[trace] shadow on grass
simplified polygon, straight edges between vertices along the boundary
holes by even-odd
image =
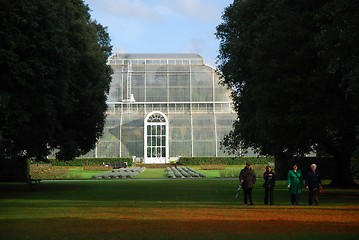
[[[21,239],[114,239],[144,239],[148,240],[157,239],[175,239],[179,240],[216,239],[297,239],[358,239],[359,235],[358,225],[348,224],[340,224],[324,222],[286,221],[249,221],[245,220],[241,221],[235,220],[173,220],[169,219],[159,220],[130,220],[126,219],[118,220],[91,219],[77,218],[56,218],[54,219],[34,219],[18,220],[0,221],[0,230],[3,235],[3,239],[10,239],[14,240]]]
[[[338,189],[328,188],[320,201],[320,206],[306,206],[307,190],[302,193],[300,206],[289,206],[289,194],[284,182],[278,182],[275,192],[275,206],[263,206],[263,189],[259,183],[254,190],[255,206],[242,206],[242,191],[238,198],[234,198],[238,184],[237,180],[108,180],[90,181],[43,181],[37,189],[31,192],[24,183],[0,183],[0,229],[1,239],[147,239],[207,239],[327,239],[359,239],[359,189]]]
[[[217,204],[222,205],[240,205],[243,201],[243,193],[241,190],[237,199],[235,196],[238,185],[238,180],[209,180],[205,179],[199,180],[153,180],[131,179],[125,179],[121,180],[64,180],[44,181],[39,185],[37,189],[31,190],[23,183],[0,183],[0,199],[22,199],[31,201],[33,200],[94,201],[107,202],[110,204],[116,204],[119,202],[149,202],[149,204],[158,203],[202,204],[209,205]],[[320,205],[359,205],[359,189],[344,189],[326,188],[325,193],[320,198]],[[274,198],[275,205],[290,205],[290,197],[285,185],[285,181],[278,181],[275,191]],[[253,191],[254,199],[256,205],[263,205],[264,191],[259,182]],[[301,195],[301,205],[307,205],[308,190],[304,189]]]

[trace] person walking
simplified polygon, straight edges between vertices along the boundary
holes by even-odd
[[[250,162],[246,162],[246,166],[240,171],[239,178],[240,184],[242,185],[244,198],[244,204],[247,205],[248,201],[248,199],[251,206],[253,205],[253,197],[252,193],[253,185],[255,184],[256,180],[256,176],[255,172],[251,167],[251,166]]]
[[[299,205],[299,199],[300,195],[302,192],[303,180],[301,170],[299,170],[297,164],[293,164],[293,169],[288,171],[288,188],[290,192],[291,196],[291,201],[292,205]]]
[[[315,164],[313,164],[309,167],[311,168],[308,172],[306,178],[306,188],[308,188],[309,189],[308,202],[309,205],[313,205],[313,203],[316,205],[318,205],[319,201],[319,189],[321,186],[321,180],[320,175],[318,171],[316,171],[317,167],[317,165]]]
[[[271,168],[272,167],[268,165],[267,167],[266,165],[266,170],[263,175],[264,181],[263,188],[264,186],[265,191],[264,204],[268,206],[268,202],[271,205],[273,205],[273,197],[275,182],[275,175]]]

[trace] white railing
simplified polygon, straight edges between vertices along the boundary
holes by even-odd
[[[223,102],[165,102],[107,102],[108,108],[107,113],[108,115],[117,114],[127,113],[140,114],[145,114],[154,111],[160,111],[166,113],[211,113],[215,112],[220,113],[234,113],[233,106],[231,102],[227,102],[223,101]]]

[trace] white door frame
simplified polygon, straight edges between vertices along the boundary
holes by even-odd
[[[169,163],[169,132],[168,119],[166,115],[159,111],[153,111],[147,115],[144,121],[144,163],[148,164],[151,163],[164,164]],[[150,130],[150,132],[147,131]]]

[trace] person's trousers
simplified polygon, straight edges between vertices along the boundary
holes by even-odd
[[[252,206],[253,204],[253,199],[252,192],[252,188],[243,188],[244,198],[244,204],[247,204],[248,202],[249,199],[249,202]]]
[[[274,189],[272,188],[265,188],[265,193],[264,204],[267,205],[268,205],[268,202],[271,206],[273,203],[273,195]]]
[[[318,205],[319,199],[319,192],[317,188],[313,189],[309,188],[308,203],[309,205],[313,205],[313,203],[316,205]]]
[[[299,193],[295,193],[297,194],[291,194],[291,199],[292,205],[299,205]]]

